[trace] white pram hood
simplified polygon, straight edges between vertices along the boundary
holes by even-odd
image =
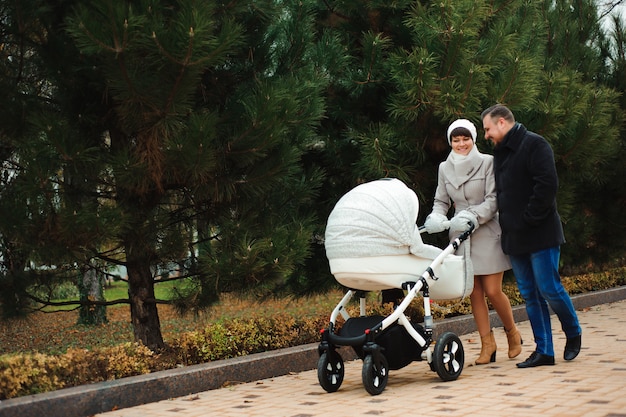
[[[328,219],[325,235],[325,246],[328,259],[408,254],[409,253],[432,260],[442,251],[438,247],[424,244],[416,223],[419,207],[418,196],[399,179],[381,179],[357,186],[343,196],[335,206]]]
[[[424,244],[416,223],[419,206],[417,195],[398,179],[382,179],[360,185],[351,190],[340,199],[329,216],[325,236],[325,245],[331,271],[339,283],[349,288],[370,291],[391,288],[403,288],[403,283],[416,280],[429,266],[433,265],[437,280],[429,279],[431,298],[435,300],[449,300],[467,297],[473,288],[473,273],[469,259],[449,253],[437,265],[430,264],[444,251],[435,246]]]

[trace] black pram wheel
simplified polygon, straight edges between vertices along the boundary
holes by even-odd
[[[322,388],[329,393],[337,391],[343,382],[345,370],[343,360],[340,354],[333,350],[328,350],[320,355],[318,362],[318,380]]]
[[[449,332],[445,332],[437,340],[433,353],[433,362],[435,371],[443,381],[449,381],[456,380],[460,375],[463,369],[464,363],[464,350],[461,340],[453,333]]]
[[[363,361],[362,376],[362,382],[367,392],[372,395],[377,395],[383,392],[387,384],[388,378],[388,362],[384,355],[379,355],[381,364],[377,365],[374,360],[373,355],[366,355]]]

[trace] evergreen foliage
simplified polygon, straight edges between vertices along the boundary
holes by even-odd
[[[363,11],[344,6],[347,2],[330,4],[326,12],[338,16],[336,30],[348,36],[360,36],[360,40],[349,42],[353,59],[348,62],[358,69],[360,56],[377,56],[379,61],[368,66],[379,70],[366,85],[369,90],[360,85],[354,69],[345,69],[343,79],[352,79],[352,84],[361,86],[353,103],[346,103],[344,96],[329,95],[329,109],[340,107],[352,109],[352,113],[334,123],[335,134],[326,142],[342,162],[335,165],[344,167],[344,191],[362,181],[390,175],[403,179],[418,192],[422,206],[420,221],[430,212],[438,163],[445,159],[449,150],[444,134],[448,124],[458,117],[468,118],[481,128],[480,112],[496,102],[508,105],[522,124],[547,138],[554,148],[561,185],[558,200],[569,243],[563,247],[564,265],[583,265],[618,258],[622,252],[605,247],[607,218],[594,215],[610,195],[615,195],[615,172],[621,154],[618,136],[623,130],[623,108],[619,107],[620,90],[603,75],[612,73],[607,64],[607,41],[600,27],[594,2],[461,1],[421,2],[403,3],[404,13],[382,5],[375,15],[379,20],[361,18]],[[403,16],[401,25],[394,25],[383,17],[391,15],[390,9]],[[490,153],[490,145],[479,136],[478,145],[483,152]],[[371,101],[367,92],[377,90],[376,101]],[[621,242],[613,240],[612,244],[624,248]],[[359,112],[366,122],[359,120]]]
[[[226,292],[251,292],[258,296],[321,291],[333,285],[323,246],[325,222],[335,202],[354,185],[382,177],[399,177],[418,193],[421,206],[419,222],[429,213],[436,183],[437,166],[449,152],[444,130],[457,117],[469,118],[480,128],[480,111],[498,101],[511,107],[520,122],[548,139],[554,148],[561,186],[558,197],[568,242],[563,248],[563,265],[575,267],[623,258],[624,167],[625,45],[623,21],[615,17],[612,32],[605,33],[598,21],[596,4],[591,1],[360,1],[269,0],[226,3],[188,0],[82,1],[0,0],[0,122],[0,153],[3,161],[0,188],[0,304],[3,314],[19,315],[50,301],[56,285],[82,282],[85,271],[96,266],[100,278],[117,266],[126,267],[129,285],[129,302],[136,339],[151,347],[163,347],[154,288],[156,279],[186,279],[176,290],[180,310],[206,308]],[[72,305],[88,308],[107,304],[84,295]],[[490,153],[489,145],[479,138],[479,149]]]
[[[198,293],[188,294],[177,304],[185,308],[202,308],[216,300],[220,292],[265,289],[284,279],[308,256],[313,216],[309,212],[321,174],[318,169],[304,170],[300,161],[305,148],[316,140],[315,128],[323,113],[323,72],[318,73],[318,62],[310,59],[313,49],[310,12],[300,2],[244,2],[231,4],[149,1],[130,2],[80,2],[58,5],[59,21],[49,22],[36,10],[16,10],[9,18],[42,25],[43,36],[18,58],[28,60],[31,55],[43,58],[40,80],[48,83],[52,102],[42,104],[40,110],[25,107],[22,123],[31,127],[11,154],[14,166],[25,160],[7,184],[10,188],[23,186],[15,195],[33,199],[20,224],[33,227],[25,237],[42,236],[37,245],[21,242],[28,261],[34,261],[31,273],[38,276],[40,265],[84,265],[92,258],[125,265],[128,274],[129,300],[136,339],[155,349],[163,346],[154,294],[155,270],[177,265],[176,276],[165,273],[167,279],[185,277],[195,282]],[[58,44],[63,61],[52,52]],[[4,276],[17,281],[17,271]],[[67,76],[77,77],[69,86]],[[36,6],[35,2],[16,7]]]

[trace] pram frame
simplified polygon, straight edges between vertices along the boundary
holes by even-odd
[[[345,308],[355,295],[359,296],[359,309],[360,317],[366,317],[366,290],[349,289],[331,313],[328,327],[321,331],[321,342],[319,346],[318,377],[320,384],[328,393],[338,390],[343,380],[343,361],[340,355],[335,351],[338,346],[362,347],[364,353],[362,377],[365,388],[371,395],[378,395],[385,389],[388,376],[386,360],[381,348],[376,342],[376,337],[390,327],[396,325],[403,326],[407,333],[422,349],[420,356],[444,381],[456,380],[462,372],[464,357],[463,346],[457,336],[450,332],[443,333],[438,339],[436,353],[429,348],[433,340],[433,323],[428,283],[426,279],[439,280],[434,271],[448,255],[453,254],[474,230],[474,226],[469,222],[468,229],[452,240],[430,264],[417,280],[403,282],[401,288],[408,291],[402,301],[389,316],[383,318],[381,322],[367,329],[359,336],[342,336],[335,333],[335,327],[340,314],[346,321],[352,317]],[[415,329],[405,312],[418,293],[422,293],[424,306],[424,318],[423,335]],[[440,346],[449,344],[457,351],[444,352]],[[457,363],[452,369],[448,369],[449,361],[455,361],[455,355],[459,358],[461,363]],[[425,231],[422,225],[420,232]]]

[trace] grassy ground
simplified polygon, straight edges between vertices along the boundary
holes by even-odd
[[[82,348],[107,347],[134,341],[133,337],[129,307],[126,305],[107,308],[108,323],[100,326],[77,325],[78,311],[46,312],[35,313],[22,320],[0,321],[0,354],[23,352],[37,352],[51,354],[64,353],[69,347]],[[293,299],[287,298],[259,302],[253,299],[238,298],[230,296],[224,296],[221,302],[209,311],[196,316],[192,315],[181,317],[169,305],[159,305],[159,313],[162,332],[166,342],[184,332],[199,330],[211,323],[241,317],[245,318],[254,315],[271,315],[278,311],[289,312],[295,317],[328,317],[332,310],[343,295],[343,291],[335,290],[323,295],[314,296],[304,299]],[[592,273],[564,278],[564,285],[571,294],[604,289],[626,284],[626,267],[622,266],[597,273]],[[106,299],[127,298],[127,290],[124,282],[118,282],[112,287],[106,289]],[[522,303],[514,283],[505,283],[505,291],[513,304]],[[158,284],[155,289],[158,298],[167,299],[170,284]],[[457,314],[469,314],[469,299],[465,299],[463,305],[454,306]],[[440,309],[442,314],[447,314],[445,309]]]
[[[51,354],[63,353],[69,348],[86,348],[113,346],[134,340],[130,320],[130,312],[128,305],[112,306],[107,309],[108,324],[96,326],[77,325],[78,311],[37,312],[30,315],[25,319],[6,321],[0,321],[0,354],[23,352],[37,352]],[[250,299],[225,296],[220,303],[209,311],[196,316],[190,315],[182,317],[169,305],[159,305],[159,314],[163,335],[166,342],[181,333],[201,329],[208,324],[216,321],[249,316],[253,314],[271,314],[276,311],[288,311],[297,316],[314,315],[329,315],[336,304],[342,298],[342,292],[338,290],[327,294],[301,299],[283,299],[260,302]],[[106,299],[116,299],[127,297],[126,283],[117,281],[113,286],[106,289]],[[166,298],[168,290],[167,285],[156,285],[157,297]]]

